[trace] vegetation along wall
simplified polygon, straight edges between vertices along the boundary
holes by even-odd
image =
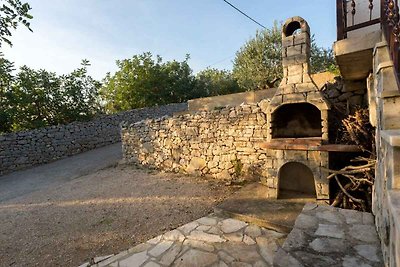
[[[187,103],[181,103],[149,108],[137,109],[112,115],[104,116],[100,117],[88,122],[76,122],[65,125],[54,126],[33,130],[0,135],[0,175],[28,167],[53,161],[68,156],[118,142],[120,141],[120,129],[119,124],[123,121],[134,122],[149,118],[156,118],[187,110]]]

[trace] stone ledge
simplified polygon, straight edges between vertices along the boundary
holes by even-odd
[[[400,233],[400,190],[389,190],[388,193],[388,203],[389,209],[393,217],[395,226],[398,230]]]
[[[400,147],[400,130],[383,130],[382,132],[381,130],[381,135],[384,140],[390,145],[394,147]]]

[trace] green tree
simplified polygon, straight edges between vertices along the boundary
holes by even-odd
[[[12,64],[8,61],[4,59],[0,63],[1,78],[0,97],[0,119],[1,123],[0,132],[6,132],[33,129],[46,126],[69,123],[73,121],[80,121],[89,119],[101,112],[98,97],[98,91],[100,87],[100,83],[87,74],[88,61],[83,61],[82,66],[69,74],[59,76],[55,73],[44,70],[35,70],[25,66],[21,67],[19,72],[15,77],[11,76]]]
[[[28,28],[31,31],[29,19],[30,21],[33,17],[28,12],[32,9],[28,3],[23,3],[19,0],[1,0],[0,7],[0,48],[4,42],[8,44],[12,46],[12,44],[9,38],[12,36],[11,30],[17,28],[19,24],[21,24]]]
[[[175,102],[175,103],[187,101],[189,99],[202,96],[202,93],[197,86],[191,69],[188,64],[189,55],[183,62],[173,61],[163,62],[161,57],[157,55],[154,60],[151,53],[147,52],[140,55],[134,55],[131,59],[119,60],[116,63],[119,69],[113,76],[109,72],[104,80],[104,84],[100,92],[107,111],[112,113],[113,112],[123,111],[132,109],[157,105],[162,105]]]
[[[266,87],[270,87],[277,86],[277,81],[282,78],[282,63],[281,65],[282,46],[281,27],[275,22],[272,28],[256,32],[256,35],[244,44],[238,51],[234,60],[233,73],[234,78],[237,79],[239,85],[247,91],[260,89]],[[311,72],[317,72],[335,69],[335,63],[332,50],[318,47],[312,37],[311,54]]]
[[[14,69],[13,63],[8,60],[4,58],[2,53],[0,53],[0,133],[6,131],[11,128],[13,115],[11,108],[9,104],[9,100],[11,92],[11,84],[14,79],[12,72]]]
[[[226,70],[210,69],[206,69],[199,72],[196,76],[196,81],[197,85],[200,89],[198,90],[203,92],[204,96],[212,96],[223,95],[241,92],[244,90],[238,86],[237,81],[233,77],[231,72]]]

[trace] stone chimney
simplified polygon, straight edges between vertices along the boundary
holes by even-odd
[[[310,73],[310,50],[311,46],[310,35],[310,29],[307,22],[303,19],[299,17],[294,17],[288,20],[287,20],[282,29],[282,53],[283,75],[283,79],[281,85],[302,83],[305,82],[311,82]]]
[[[268,128],[267,140],[271,141],[279,136],[293,136],[292,138],[320,138],[321,141],[328,142],[328,110],[331,108],[329,104],[313,81],[310,75],[310,57],[311,51],[310,29],[308,24],[303,18],[296,16],[287,20],[283,26],[282,31],[282,54],[283,78],[274,96],[266,109]],[[281,134],[284,128],[293,128],[291,133]],[[307,130],[305,122],[313,126],[310,128],[310,134],[303,133]],[[295,123],[298,127],[292,127]],[[288,114],[282,118],[282,115]],[[317,117],[320,117],[317,122]]]

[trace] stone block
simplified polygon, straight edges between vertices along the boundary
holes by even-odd
[[[284,159],[287,161],[295,160],[296,161],[307,161],[307,151],[289,150],[285,150],[284,153]]]
[[[305,93],[315,91],[317,90],[316,86],[313,83],[309,82],[311,83],[306,83],[296,84],[296,89],[295,91],[299,93]]]
[[[293,84],[302,83],[303,81],[303,76],[302,74],[296,75],[292,75],[289,74],[288,78],[287,76],[287,84]]]
[[[305,54],[294,55],[296,56],[287,57],[282,59],[282,63],[283,67],[286,67],[290,65],[299,64],[307,63],[308,61],[308,60]]]
[[[289,65],[288,68],[288,77],[296,75],[299,75],[303,73],[303,65],[301,64],[297,64],[295,65]]]
[[[288,46],[287,49],[287,57],[293,57],[291,56],[301,55],[302,53],[302,45],[301,44],[299,45]]]
[[[283,96],[283,99],[284,103],[293,103],[306,102],[306,95],[304,94],[296,93],[294,94],[288,94]]]
[[[288,48],[286,47],[293,46],[294,44],[294,36],[292,35],[293,36],[283,37],[282,40],[282,44],[283,48]]]

